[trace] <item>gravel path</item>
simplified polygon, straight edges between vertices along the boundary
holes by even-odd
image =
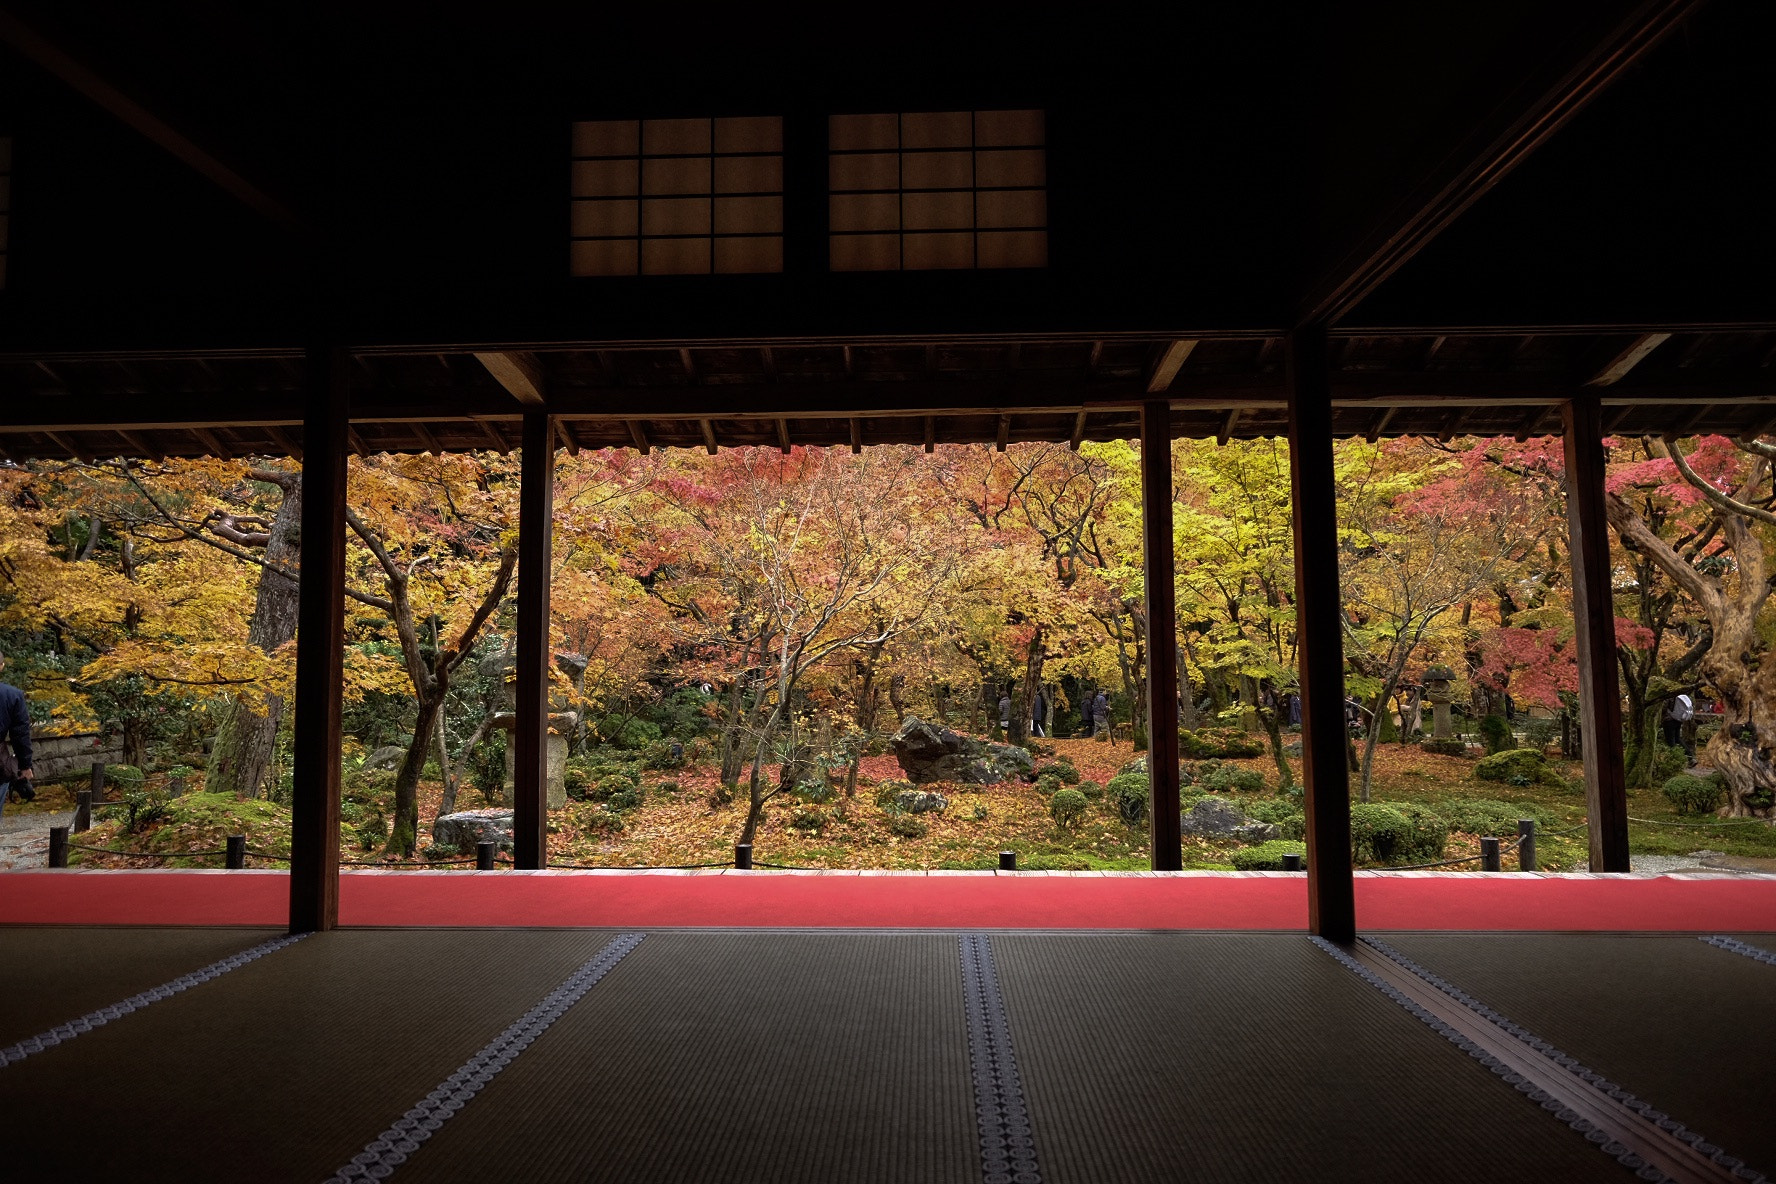
[[[73,812],[20,812],[16,803],[9,803],[6,812],[0,815],[0,870],[11,870],[46,867],[48,860],[48,832],[51,827],[72,825]]]

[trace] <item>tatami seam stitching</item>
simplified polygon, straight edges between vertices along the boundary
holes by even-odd
[[[494,1038],[328,1179],[330,1184],[368,1179],[386,1179],[520,1054],[587,993],[647,936],[642,933],[627,933],[612,940],[557,987]]]
[[[0,1050],[0,1066],[14,1064],[142,1008],[231,971],[302,939],[309,934],[299,933],[280,936],[134,995],[118,1003],[100,1008]]]
[[[969,1049],[983,1184],[1041,1184],[1033,1135],[1016,1062],[1004,997],[999,983],[989,936],[974,934],[959,937]]]
[[[1776,953],[1724,935],[1715,935],[1699,938],[1704,943],[1768,965],[1776,966]]]

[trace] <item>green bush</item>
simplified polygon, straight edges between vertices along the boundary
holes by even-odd
[[[1062,828],[1070,830],[1076,828],[1084,816],[1088,801],[1079,791],[1071,789],[1061,789],[1054,794],[1050,803],[1050,813],[1056,824]]]
[[[1680,773],[1665,780],[1661,788],[1663,795],[1681,815],[1699,815],[1711,813],[1721,805],[1725,795],[1725,788],[1717,777],[1701,777]]]
[[[380,847],[386,842],[389,832],[389,823],[386,817],[379,812],[358,823],[353,829],[352,833],[359,850],[370,851]]]
[[[877,808],[890,813],[900,813],[898,802],[899,793],[917,789],[909,780],[891,779],[879,783],[875,789],[873,801]]]
[[[1435,809],[1446,819],[1451,830],[1486,836],[1516,835],[1518,819],[1531,817],[1539,823],[1546,821],[1547,813],[1543,808],[1524,803],[1512,803],[1484,798],[1478,799],[1446,799],[1435,803]]]
[[[643,764],[648,769],[658,771],[669,771],[684,767],[686,763],[685,748],[681,742],[669,739],[663,739],[647,744],[643,750]]]
[[[1229,857],[1234,869],[1244,871],[1283,871],[1283,856],[1291,854],[1305,856],[1305,845],[1299,841],[1271,840],[1255,846],[1236,850]]]
[[[654,788],[660,793],[669,795],[676,794],[681,790],[680,782],[668,780],[659,782]]]
[[[1442,856],[1447,842],[1448,824],[1432,810],[1415,804],[1390,804],[1371,803],[1352,805],[1351,820],[1354,859],[1361,863],[1404,864],[1434,861]]]
[[[1497,752],[1481,759],[1475,766],[1475,776],[1480,779],[1517,785],[1528,785],[1542,779],[1548,771],[1545,759],[1539,750],[1524,748]]]
[[[1490,714],[1481,719],[1479,727],[1488,755],[1511,750],[1517,746],[1508,721],[1502,716]]]
[[[1037,791],[1046,798],[1052,798],[1054,794],[1060,791],[1063,787],[1061,780],[1053,774],[1049,773],[1038,777],[1035,784]]]
[[[1078,770],[1068,758],[1060,757],[1053,761],[1038,767],[1035,771],[1039,781],[1044,776],[1054,776],[1062,783],[1069,786],[1079,784],[1080,774]]]
[[[1301,799],[1276,798],[1265,799],[1250,803],[1242,803],[1241,807],[1249,818],[1278,826],[1283,839],[1301,840],[1305,835],[1305,818]]]
[[[122,820],[124,831],[131,834],[138,834],[150,824],[166,817],[173,795],[166,787],[150,787],[139,785],[121,791],[118,802],[105,805],[105,817]]]
[[[1651,772],[1651,778],[1654,783],[1661,783],[1670,778],[1685,771],[1690,765],[1688,754],[1681,746],[1668,746],[1660,745]]]
[[[139,788],[144,780],[144,772],[134,765],[119,764],[106,766],[104,775],[107,783],[121,791]]]
[[[614,812],[621,812],[636,808],[641,804],[641,794],[636,788],[627,787],[611,793],[604,800],[604,804],[607,810]]]
[[[1179,734],[1181,750],[1191,756],[1201,758],[1249,758],[1263,755],[1265,749],[1261,739],[1236,727],[1210,727],[1196,730],[1181,730]]]
[[[595,805],[582,805],[574,809],[573,821],[583,833],[590,835],[612,835],[621,834],[625,829],[625,823],[620,815]]]
[[[585,791],[590,781],[588,768],[589,762],[583,758],[575,757],[566,760],[563,771],[563,781],[565,792],[570,798],[583,799]]]
[[[481,794],[484,801],[490,804],[504,799],[504,761],[507,748],[507,736],[505,732],[495,730],[489,739],[477,746],[469,755],[469,779]]]
[[[1100,799],[1104,797],[1105,791],[1104,786],[1095,780],[1086,779],[1077,783],[1077,790],[1088,799]]]
[[[1218,767],[1199,782],[1203,788],[1216,792],[1233,792],[1260,793],[1265,791],[1266,783],[1262,774],[1257,771],[1230,765]]]
[[[928,834],[929,828],[925,822],[911,815],[903,814],[895,814],[890,822],[889,829],[892,834],[904,838],[921,838]]]
[[[793,829],[802,830],[817,833],[823,830],[828,820],[828,816],[822,811],[814,809],[802,809],[794,812],[791,817],[789,825]]]
[[[1118,814],[1124,821],[1132,825],[1140,822],[1146,817],[1150,793],[1148,780],[1145,775],[1137,773],[1120,773],[1111,779],[1106,788],[1107,797],[1114,804]]]
[[[971,816],[972,820],[977,821],[985,821],[989,816],[987,808],[984,804],[976,804],[973,809]]]

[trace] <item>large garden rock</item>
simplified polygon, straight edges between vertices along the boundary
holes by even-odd
[[[1510,749],[1490,755],[1480,760],[1475,767],[1475,776],[1480,779],[1515,784],[1531,784],[1541,779],[1547,766],[1542,753],[1534,749]]]
[[[1034,761],[1028,752],[1016,746],[993,744],[963,736],[949,729],[908,717],[890,741],[891,750],[909,779],[916,784],[935,782],[955,782],[975,784],[992,784],[1019,779],[1028,780],[1034,777]]]
[[[473,853],[479,842],[494,842],[503,850],[510,852],[514,847],[514,811],[509,809],[488,808],[459,812],[439,817],[433,825],[432,834],[434,844],[451,846],[466,853]]]
[[[366,758],[362,767],[367,771],[393,771],[399,767],[408,751],[404,746],[390,746],[377,748]]]
[[[1209,838],[1232,838],[1243,842],[1254,843],[1276,838],[1280,835],[1280,828],[1274,824],[1258,821],[1248,817],[1229,801],[1217,798],[1206,798],[1196,802],[1181,814],[1181,828],[1184,833]]]
[[[931,791],[911,790],[904,790],[896,795],[896,805],[903,812],[913,814],[928,812],[944,812],[947,808],[949,802],[943,794]]]

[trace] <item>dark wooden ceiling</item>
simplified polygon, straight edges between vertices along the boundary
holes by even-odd
[[[575,448],[993,443],[1126,438],[1137,435],[1142,401],[1165,398],[1179,436],[1226,439],[1282,435],[1287,427],[1281,340],[1273,335],[1191,339],[1145,337],[700,343],[670,348],[622,346],[543,350],[518,355],[565,424],[564,443]],[[1338,436],[1529,436],[1559,431],[1558,403],[1589,385],[1601,392],[1607,429],[1622,434],[1762,434],[1776,425],[1776,331],[1340,335],[1332,342],[1334,426]],[[300,449],[303,358],[294,352],[258,354],[0,359],[0,451],[12,458],[289,454]],[[524,404],[473,351],[357,353],[353,362],[353,442],[360,452],[507,449],[516,446]]]

